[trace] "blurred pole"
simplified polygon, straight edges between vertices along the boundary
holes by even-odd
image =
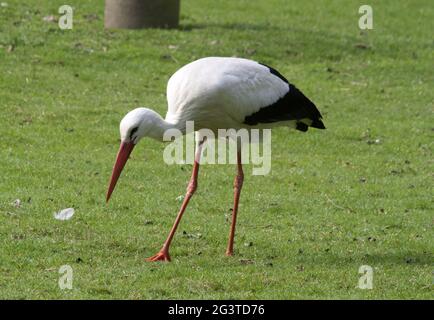
[[[105,0],[105,28],[129,29],[152,28],[177,28],[179,24],[180,4],[180,0]]]

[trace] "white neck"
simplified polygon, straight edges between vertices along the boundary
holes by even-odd
[[[164,119],[156,112],[155,113],[155,117],[153,117],[153,129],[148,132],[147,136],[161,142],[164,141],[163,138],[165,132],[170,129],[177,129],[181,130],[176,123],[169,122]]]

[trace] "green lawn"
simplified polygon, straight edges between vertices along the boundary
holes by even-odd
[[[0,298],[15,299],[96,299],[239,298],[246,299],[433,298],[434,207],[433,202],[433,57],[434,8],[431,1],[370,1],[374,11],[374,29],[362,32],[358,27],[360,1],[204,1],[182,1],[181,26],[180,30],[105,31],[103,27],[103,2],[79,0],[4,1],[8,6],[0,6]],[[235,169],[234,165],[202,166],[198,190],[182,221],[171,250],[172,263],[147,263],[143,259],[156,253],[166,237],[180,204],[176,198],[184,192],[192,166],[167,166],[162,160],[164,145],[146,139],[138,145],[108,206],[104,198],[118,144],[118,123],[126,112],[138,106],[153,107],[164,116],[166,109],[165,89],[168,78],[181,66],[203,56],[236,56],[250,58],[274,66],[318,105],[328,130],[313,130],[303,133],[280,128],[272,131],[272,172],[265,176],[251,176],[251,166],[245,166],[246,178],[242,192],[234,258],[225,257]],[[56,23],[43,21],[44,16],[56,15],[59,6],[68,3],[74,7],[74,30],[60,30]],[[58,284],[60,266],[69,264],[73,269],[73,290],[60,290]],[[373,290],[358,289],[360,265],[374,267]],[[72,220],[55,221],[53,213],[68,206],[77,209]],[[17,198],[23,202],[18,209],[12,203]]]

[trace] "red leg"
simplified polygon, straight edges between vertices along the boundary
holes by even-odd
[[[197,151],[195,157],[192,174],[190,181],[188,185],[186,194],[179,212],[167,238],[163,246],[159,252],[155,255],[145,260],[149,261],[170,261],[169,248],[175,233],[185,210],[190,200],[197,188],[197,178],[199,170],[199,162],[201,154],[202,145],[204,140],[199,143]]]
[[[243,183],[244,177],[241,160],[241,151],[239,151],[237,155],[237,175],[234,181],[234,205],[232,215],[232,222],[230,230],[228,248],[227,246],[226,255],[231,257],[233,254],[233,247],[235,231],[236,222],[238,210],[238,206],[240,195],[241,190]]]

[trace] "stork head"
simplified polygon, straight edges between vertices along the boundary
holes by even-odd
[[[113,169],[106,197],[106,201],[108,202],[115,187],[118,179],[131,153],[135,146],[140,140],[142,138],[146,136],[154,137],[156,129],[158,126],[159,122],[163,121],[160,115],[154,111],[146,108],[136,108],[128,113],[120,122],[120,132],[121,142],[120,146]]]
[[[120,123],[120,132],[121,142],[137,144],[140,139],[144,137],[149,130],[152,125],[152,116],[155,112],[149,109],[145,108],[136,108],[126,114]]]

